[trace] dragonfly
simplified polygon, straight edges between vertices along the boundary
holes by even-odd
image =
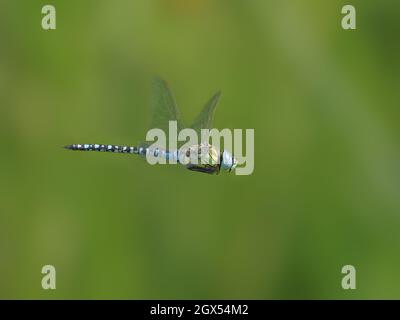
[[[143,142],[135,146],[103,144],[72,144],[64,146],[67,149],[77,151],[92,151],[131,154],[143,157],[149,156],[162,158],[171,162],[180,164],[191,171],[209,174],[218,174],[222,171],[231,172],[235,169],[238,163],[237,159],[227,150],[219,151],[205,139],[197,144],[179,148],[172,150],[165,148],[152,147],[148,142]],[[150,128],[158,128],[168,133],[170,121],[176,121],[178,130],[185,128],[182,122],[177,104],[175,98],[166,81],[160,78],[155,78],[153,82],[150,102],[151,114]],[[215,111],[222,92],[218,92],[210,98],[192,124],[189,128],[193,129],[201,137],[202,128],[212,130]]]

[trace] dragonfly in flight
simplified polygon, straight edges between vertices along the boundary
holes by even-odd
[[[178,163],[190,170],[210,174],[218,174],[221,170],[230,172],[235,169],[238,163],[237,159],[227,150],[219,151],[207,141],[202,141],[198,144],[180,148],[176,150],[169,150],[165,148],[151,147],[147,141],[136,146],[97,144],[73,144],[65,146],[65,149],[81,151],[93,151],[119,153],[133,154],[143,157],[150,155],[155,158],[159,157],[168,160],[174,160],[174,163]],[[153,82],[151,101],[152,116],[150,124],[150,128],[157,128],[168,132],[170,121],[176,121],[178,130],[185,128],[180,119],[180,114],[175,99],[166,82],[162,79],[156,78]],[[212,129],[212,123],[216,107],[220,97],[220,92],[218,92],[208,101],[201,112],[195,119],[190,127],[201,137],[201,129]]]

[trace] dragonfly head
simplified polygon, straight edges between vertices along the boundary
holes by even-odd
[[[226,170],[227,170],[230,172],[235,169],[238,163],[237,159],[229,152],[225,150],[222,152],[221,159],[221,169]]]

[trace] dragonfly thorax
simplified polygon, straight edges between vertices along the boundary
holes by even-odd
[[[186,165],[190,170],[213,174],[218,174],[221,169],[230,171],[236,167],[237,163],[236,159],[227,151],[219,152],[217,148],[207,143],[202,143],[200,144],[191,146],[187,148],[180,149],[179,154],[179,162]]]
[[[179,153],[179,159],[182,164],[195,165],[207,165],[214,166],[219,165],[220,160],[220,156],[218,150],[213,146],[209,144],[202,143],[200,144],[191,146],[187,148],[182,148]]]

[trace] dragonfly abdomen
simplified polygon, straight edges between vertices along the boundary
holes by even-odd
[[[122,153],[141,154],[145,152],[145,148],[131,146],[111,145],[101,144],[73,144],[65,146],[66,149],[80,151],[94,151],[103,152]]]
[[[178,155],[179,151],[168,151],[163,149],[157,148],[154,149],[143,146],[126,146],[116,145],[94,144],[72,144],[64,147],[67,149],[77,151],[94,151],[103,152],[122,153],[126,153],[138,155],[144,157],[148,156],[159,158],[163,158],[169,161],[172,161],[176,163],[181,163]]]

